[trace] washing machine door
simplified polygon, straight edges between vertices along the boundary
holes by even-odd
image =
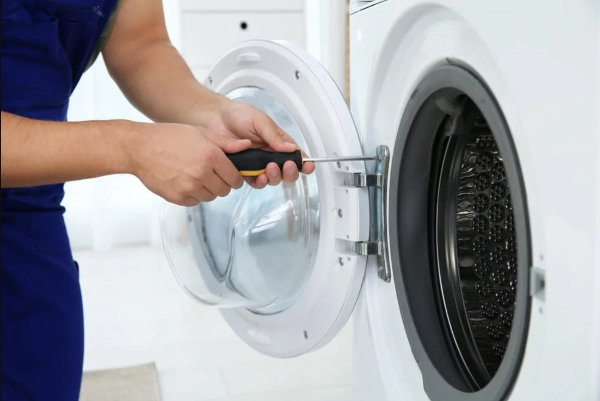
[[[260,352],[275,357],[297,356],[323,346],[338,333],[350,316],[358,297],[365,273],[366,257],[356,250],[369,248],[369,189],[347,183],[367,171],[365,162],[352,161],[341,163],[321,163],[312,175],[302,175],[296,183],[256,190],[246,185],[228,196],[190,208],[169,206],[163,216],[163,238],[173,271],[182,287],[196,300],[219,307],[226,321],[243,340]],[[235,46],[220,58],[209,72],[205,86],[236,101],[249,104],[265,112],[312,157],[363,155],[357,131],[344,99],[334,81],[322,66],[303,50],[290,44],[270,41],[250,41]]]

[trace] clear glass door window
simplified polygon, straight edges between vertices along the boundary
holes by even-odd
[[[319,236],[319,204],[317,183],[315,175],[302,175],[296,183],[256,190],[245,184],[241,189],[230,192],[230,196],[189,208],[166,204],[162,218],[163,239],[171,267],[180,284],[194,297],[203,302],[224,307],[245,307],[259,314],[273,314],[284,310],[293,304],[303,289],[312,271]],[[231,99],[254,106],[267,114],[305,150],[307,146],[300,128],[287,108],[267,91],[254,87],[238,88],[227,95]]]

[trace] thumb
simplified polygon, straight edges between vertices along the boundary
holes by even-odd
[[[267,115],[262,113],[259,113],[254,116],[254,128],[258,136],[262,138],[265,143],[275,151],[284,152],[293,152],[298,148],[293,139],[286,133]]]
[[[211,134],[206,137],[225,153],[235,153],[240,152],[247,149],[251,146],[251,141],[248,139],[241,139],[233,138],[228,136],[216,134]]]

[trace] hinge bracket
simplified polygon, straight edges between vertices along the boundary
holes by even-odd
[[[374,173],[370,174],[368,173],[344,172],[344,185],[346,186],[363,188],[364,187],[380,187],[382,182],[382,174],[378,173]]]
[[[378,267],[378,276],[386,282],[391,282],[391,267],[389,261],[389,250],[386,233],[387,227],[387,181],[389,169],[389,161],[390,157],[389,150],[387,146],[382,145],[377,147],[377,153],[378,159],[375,173],[367,173],[343,172],[344,175],[343,180],[345,186],[363,188],[373,188],[373,193],[374,207],[371,208],[372,220],[370,238],[373,240],[364,242],[347,241],[347,250],[362,256],[377,255]]]

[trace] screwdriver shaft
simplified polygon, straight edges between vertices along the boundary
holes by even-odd
[[[323,162],[332,162],[355,161],[362,161],[373,160],[377,160],[380,158],[377,156],[350,156],[346,157],[334,157],[312,158],[304,158],[303,161],[306,162],[316,162],[314,163]]]

